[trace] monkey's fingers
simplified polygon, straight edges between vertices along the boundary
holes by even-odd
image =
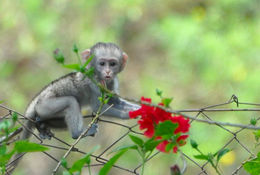
[[[98,125],[94,123],[94,125],[93,123],[91,127],[85,135],[86,136],[90,136],[94,137],[95,135],[98,131]]]

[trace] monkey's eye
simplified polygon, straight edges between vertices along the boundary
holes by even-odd
[[[105,65],[105,61],[104,63],[103,61],[99,63],[100,66],[104,66]]]
[[[116,62],[110,62],[110,66],[112,66],[112,67],[116,65]]]

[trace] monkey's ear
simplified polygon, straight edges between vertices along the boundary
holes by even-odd
[[[81,54],[82,60],[85,61],[90,57],[90,49],[88,49],[84,50]]]
[[[128,56],[124,51],[123,54],[123,60],[121,68],[121,72],[123,70],[126,64],[128,57]]]

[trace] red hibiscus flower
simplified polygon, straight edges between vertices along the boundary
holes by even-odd
[[[184,140],[188,138],[188,135],[183,135],[177,138],[177,145],[173,147],[173,152],[176,153],[177,153],[178,147],[178,146],[182,146],[186,144],[186,140]],[[172,142],[165,140],[161,142],[157,147],[158,150],[162,152],[167,152],[166,150],[166,146]]]
[[[141,117],[138,122],[140,130],[145,130],[144,135],[149,138],[153,138],[157,140],[161,140],[162,141],[157,147],[157,149],[163,152],[167,152],[166,151],[165,149],[168,144],[172,143],[176,143],[176,146],[173,146],[173,152],[176,153],[178,149],[179,146],[183,146],[186,142],[188,135],[181,135],[182,133],[186,133],[188,132],[190,127],[189,120],[180,115],[178,116],[173,116],[172,113],[166,111],[158,107],[155,107],[144,104],[142,104],[140,109],[139,109],[135,111],[130,111],[129,114],[130,118],[137,118],[138,116],[142,116]],[[177,128],[174,131],[173,136],[177,134],[180,136],[176,139],[176,141],[172,140],[166,140],[161,138],[163,137],[156,135],[155,137],[155,133],[156,127],[159,123],[161,123],[165,121],[171,121],[172,123],[176,123],[178,124]],[[142,97],[140,101],[151,104],[152,100],[150,98],[146,98]],[[163,102],[158,104],[160,106],[164,106]]]
[[[176,134],[181,132],[184,133],[188,132],[189,130],[190,125],[189,123],[189,119],[185,119],[184,117],[180,115],[181,116],[174,116],[171,118],[170,119],[173,123],[177,123],[179,124],[177,129],[176,129],[174,133]]]
[[[169,143],[166,139],[165,141],[163,141],[156,147],[159,151],[164,152],[166,152],[166,147],[170,142]],[[177,153],[178,148],[176,147],[178,146],[174,146],[173,148],[173,152],[176,153]]]

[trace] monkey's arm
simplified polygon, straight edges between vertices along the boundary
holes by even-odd
[[[128,112],[131,111],[136,110],[140,108],[140,106],[134,103],[132,103],[128,101],[118,97],[111,97],[108,103],[109,105],[113,104],[113,107],[119,110],[127,110]]]
[[[129,111],[125,111],[117,109],[113,107],[109,108],[105,113],[104,111],[104,115],[111,117],[113,117],[123,119],[129,119]],[[110,106],[105,105],[103,109],[104,109],[104,110],[108,107]]]
[[[139,109],[140,107],[139,105],[132,103],[120,98],[116,97],[111,97],[111,98],[108,103],[104,108],[105,109],[111,105],[113,105],[110,109],[105,112],[104,115],[107,115],[113,117],[124,119],[129,119],[129,111],[133,111]]]

